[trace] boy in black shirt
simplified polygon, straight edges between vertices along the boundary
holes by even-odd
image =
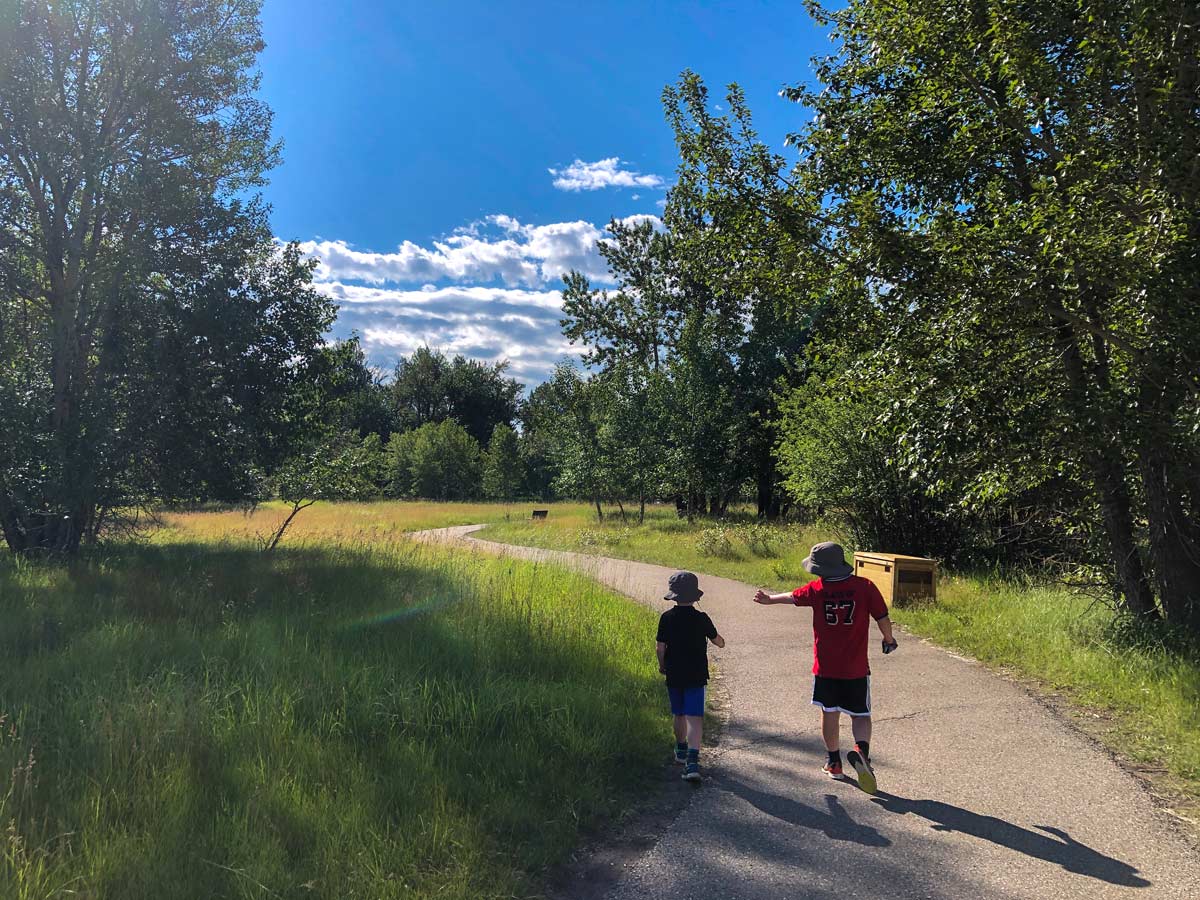
[[[683,780],[698,782],[700,778],[698,759],[702,739],[705,689],[708,680],[707,641],[724,648],[726,642],[717,631],[708,615],[694,608],[694,604],[702,595],[696,575],[690,572],[679,572],[671,576],[665,599],[676,602],[676,606],[661,615],[657,633],[657,654],[660,672],[665,676],[673,716],[676,741],[675,763],[685,765]]]

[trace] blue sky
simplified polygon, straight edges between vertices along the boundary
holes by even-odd
[[[299,241],[320,260],[319,283],[341,306],[336,336],[359,331],[374,363],[390,368],[398,356],[424,344],[487,359],[510,359],[513,373],[529,383],[542,379],[569,350],[558,330],[559,277],[565,268],[582,268],[602,284],[607,276],[594,247],[609,219],[655,215],[676,166],[674,146],[662,112],[659,93],[687,67],[699,72],[715,95],[731,80],[744,87],[763,138],[777,144],[804,120],[804,111],[778,97],[780,86],[810,78],[810,58],[830,46],[798,2],[682,3],[423,2],[264,0],[263,96],[275,111],[275,131],[284,142],[284,161],[266,190],[278,238]]]

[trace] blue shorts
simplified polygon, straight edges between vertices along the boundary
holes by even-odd
[[[705,701],[705,686],[681,688],[667,686],[670,701],[671,711],[674,716],[703,716]]]

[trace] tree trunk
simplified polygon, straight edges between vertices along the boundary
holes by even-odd
[[[756,494],[757,514],[758,518],[770,521],[776,521],[780,516],[781,501],[777,489],[777,474],[773,462],[768,462],[760,467],[756,475]]]
[[[1149,522],[1149,553],[1164,618],[1170,623],[1180,625],[1200,634],[1200,546],[1197,542],[1195,525],[1186,514],[1182,504],[1183,486],[1176,481],[1168,456],[1168,447],[1163,441],[1151,441],[1143,450],[1140,464],[1145,492],[1147,518]]]
[[[594,503],[597,513],[598,521],[602,522],[604,518],[600,500],[598,498],[594,498]]]
[[[1108,434],[1097,433],[1091,450],[1085,454],[1085,461],[1092,474],[1094,484],[1100,499],[1104,529],[1118,587],[1127,609],[1136,616],[1155,617],[1159,614],[1138,547],[1135,542],[1130,500],[1124,476],[1124,464],[1119,451]],[[1093,401],[1076,335],[1072,325],[1056,320],[1054,327],[1056,348],[1063,363],[1073,413],[1078,420],[1103,419],[1102,411]],[[1079,415],[1085,411],[1091,415]]]

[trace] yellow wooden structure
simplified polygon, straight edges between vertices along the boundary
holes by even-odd
[[[907,601],[919,599],[936,600],[937,564],[931,559],[895,554],[868,552],[855,552],[854,557],[854,574],[868,579],[877,586],[888,605],[902,605]]]

